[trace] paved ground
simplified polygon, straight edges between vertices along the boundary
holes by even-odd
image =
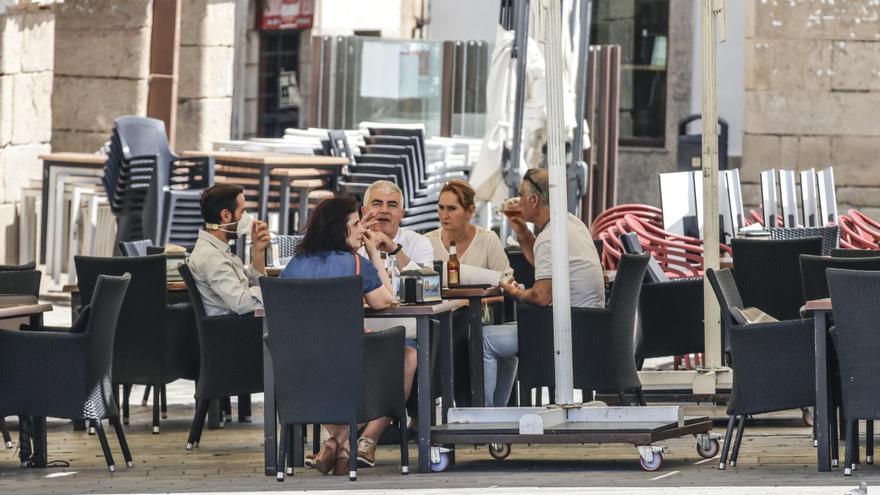
[[[193,382],[180,381],[169,386],[169,418],[163,421],[160,435],[150,434],[150,409],[139,405],[142,388],[136,387],[133,393],[132,420],[125,431],[135,459],[135,468],[124,468],[115,435],[108,436],[120,470],[113,474],[107,472],[97,438],[71,429],[69,422],[49,421],[49,461],[66,461],[70,466],[35,470],[18,468],[17,450],[0,450],[0,494],[105,493],[187,493],[194,492],[257,493],[267,491],[315,490],[324,493],[356,489],[376,493],[494,493],[513,494],[634,493],[719,494],[730,495],[750,493],[847,494],[861,481],[880,487],[880,467],[862,465],[852,478],[845,479],[840,471],[817,474],[810,430],[801,424],[798,410],[755,421],[746,431],[738,467],[719,473],[715,460],[705,461],[696,454],[693,438],[670,440],[662,469],[650,474],[640,469],[635,448],[626,445],[514,446],[511,456],[505,461],[492,460],[484,447],[459,446],[457,465],[444,473],[399,475],[396,447],[379,447],[377,468],[361,469],[359,482],[351,483],[344,477],[323,476],[311,470],[302,470],[282,484],[262,474],[262,397],[254,396],[254,424],[229,423],[224,429],[205,431],[200,448],[189,452],[184,449],[193,410]],[[695,407],[689,412],[723,417],[723,410]],[[62,307],[47,319],[47,323],[63,323],[67,309]],[[416,447],[411,445],[411,466],[415,469]],[[724,421],[718,421],[714,432],[723,433]],[[880,492],[880,488],[869,488],[869,493]]]

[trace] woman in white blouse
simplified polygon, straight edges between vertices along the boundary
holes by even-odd
[[[456,179],[446,183],[441,190],[438,206],[441,228],[426,234],[433,247],[435,260],[449,261],[449,244],[455,240],[457,256],[461,264],[492,270],[505,274],[511,273],[509,262],[500,240],[494,232],[476,226],[470,223],[475,211],[475,190],[465,181]]]

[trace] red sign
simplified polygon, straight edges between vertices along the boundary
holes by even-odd
[[[312,27],[314,11],[314,0],[263,0],[263,9],[262,9],[260,26],[262,30],[308,29]]]

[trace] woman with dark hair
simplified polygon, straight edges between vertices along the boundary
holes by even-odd
[[[355,200],[348,198],[330,198],[321,202],[311,215],[303,238],[296,248],[295,255],[281,274],[281,278],[331,278],[358,274],[362,276],[364,297],[367,305],[374,309],[385,309],[395,302],[391,283],[386,272],[374,239],[370,237],[370,227],[374,221],[374,215],[369,213],[359,220]],[[348,445],[349,425],[324,425],[330,436],[317,455],[306,457],[306,465],[313,467],[326,475],[331,471],[339,475],[348,474],[349,458]],[[406,347],[404,351],[404,359],[415,361],[416,355],[414,348]],[[356,253],[362,245],[365,249],[368,259]],[[374,421],[389,421],[386,417]],[[409,393],[408,386],[404,393]]]

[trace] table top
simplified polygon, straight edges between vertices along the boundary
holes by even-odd
[[[832,304],[830,298],[824,298],[815,300],[807,301],[804,307],[805,310],[810,311],[818,311],[816,310],[827,311],[832,310]]]
[[[0,319],[25,317],[47,312],[52,311],[53,307],[51,304],[23,304],[11,306],[0,307]]]
[[[349,163],[348,158],[314,155],[299,155],[269,152],[247,152],[241,151],[237,152],[223,151],[185,151],[179,154],[183,157],[211,156],[219,163],[242,165],[253,165],[275,167],[292,167],[343,166]]]
[[[87,165],[103,166],[107,159],[106,155],[102,154],[71,152],[58,152],[56,153],[52,153],[39,155],[40,160],[54,162],[61,162],[66,164]]]
[[[484,298],[502,295],[501,287],[495,286],[494,287],[482,288],[450,288],[442,289],[442,296],[444,300],[453,299]]]
[[[167,283],[167,290],[171,292],[184,291],[188,290],[187,289],[184,281],[172,281]],[[74,284],[67,284],[62,287],[62,292],[69,293],[78,293],[79,291],[78,285]]]
[[[430,316],[440,314],[458,309],[467,306],[467,300],[446,300],[431,304],[407,305],[395,305],[383,310],[375,310],[368,308],[364,308],[364,317],[405,317]],[[265,317],[265,309],[262,308],[255,311],[255,317]]]

